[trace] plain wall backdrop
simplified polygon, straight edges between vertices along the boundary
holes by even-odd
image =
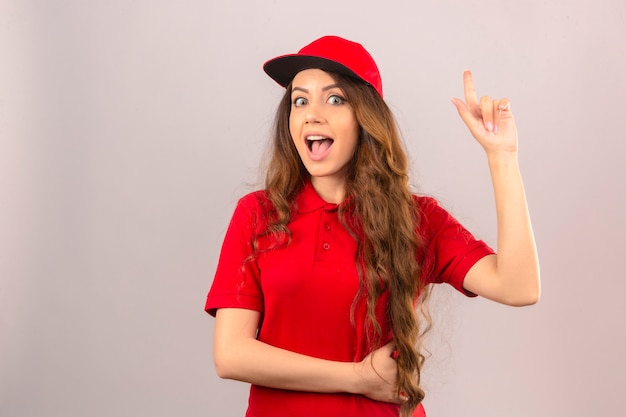
[[[0,0],[0,415],[4,417],[244,416],[248,385],[215,377],[211,351],[213,320],[202,311],[226,228],[238,197],[259,186],[259,171],[275,107],[283,91],[260,70],[265,59],[294,51],[323,34],[337,34],[360,42],[375,56],[382,74],[386,99],[397,116],[413,166],[412,181],[420,192],[433,195],[479,237],[497,244],[492,192],[485,157],[458,117],[448,98],[462,96],[462,70],[473,70],[479,95],[509,96],[519,125],[521,162],[542,266],[543,298],[538,305],[517,310],[480,299],[467,299],[446,287],[437,288],[434,311],[437,321],[429,342],[433,354],[425,376],[428,416],[589,417],[623,416],[623,389],[626,385],[625,275],[623,271],[626,201],[626,0],[565,0],[319,1],[315,2],[269,1],[22,1]]]

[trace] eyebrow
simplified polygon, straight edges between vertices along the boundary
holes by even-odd
[[[338,84],[331,84],[322,88],[322,91],[326,91],[335,88],[340,88]],[[297,91],[301,91],[305,93],[309,93],[309,90],[302,87],[293,87],[292,90],[292,92]]]

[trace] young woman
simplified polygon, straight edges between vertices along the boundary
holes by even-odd
[[[428,314],[417,314],[429,295],[429,284],[447,282],[468,296],[479,295],[507,305],[528,305],[538,301],[540,290],[538,261],[517,156],[517,132],[508,99],[477,98],[469,71],[464,74],[465,100],[452,100],[465,124],[487,154],[496,198],[498,233],[498,254],[475,238],[431,198],[413,195],[409,187],[407,161],[392,114],[383,99],[382,83],[375,61],[361,45],[335,36],[322,37],[301,49],[298,53],[274,58],[263,65],[267,74],[287,89],[278,109],[265,188],[240,199],[227,231],[214,280],[204,308],[215,317],[214,358],[218,376],[252,383],[247,417],[304,416],[423,416],[420,374],[424,359],[420,341],[430,324]]]

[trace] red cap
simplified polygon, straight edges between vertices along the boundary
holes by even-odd
[[[281,86],[286,87],[293,79],[297,73],[305,69],[317,68],[338,73],[359,79],[373,86],[379,94],[383,97],[382,82],[378,68],[372,57],[362,45],[336,36],[324,36],[303,47],[297,54],[282,55],[266,62],[263,66],[264,71]]]

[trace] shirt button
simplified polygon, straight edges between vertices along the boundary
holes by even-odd
[[[328,243],[323,243],[322,247],[323,247],[324,250],[329,250],[330,248],[330,244]]]
[[[326,231],[330,231],[331,230],[331,226],[329,224],[325,224],[325,229]]]

